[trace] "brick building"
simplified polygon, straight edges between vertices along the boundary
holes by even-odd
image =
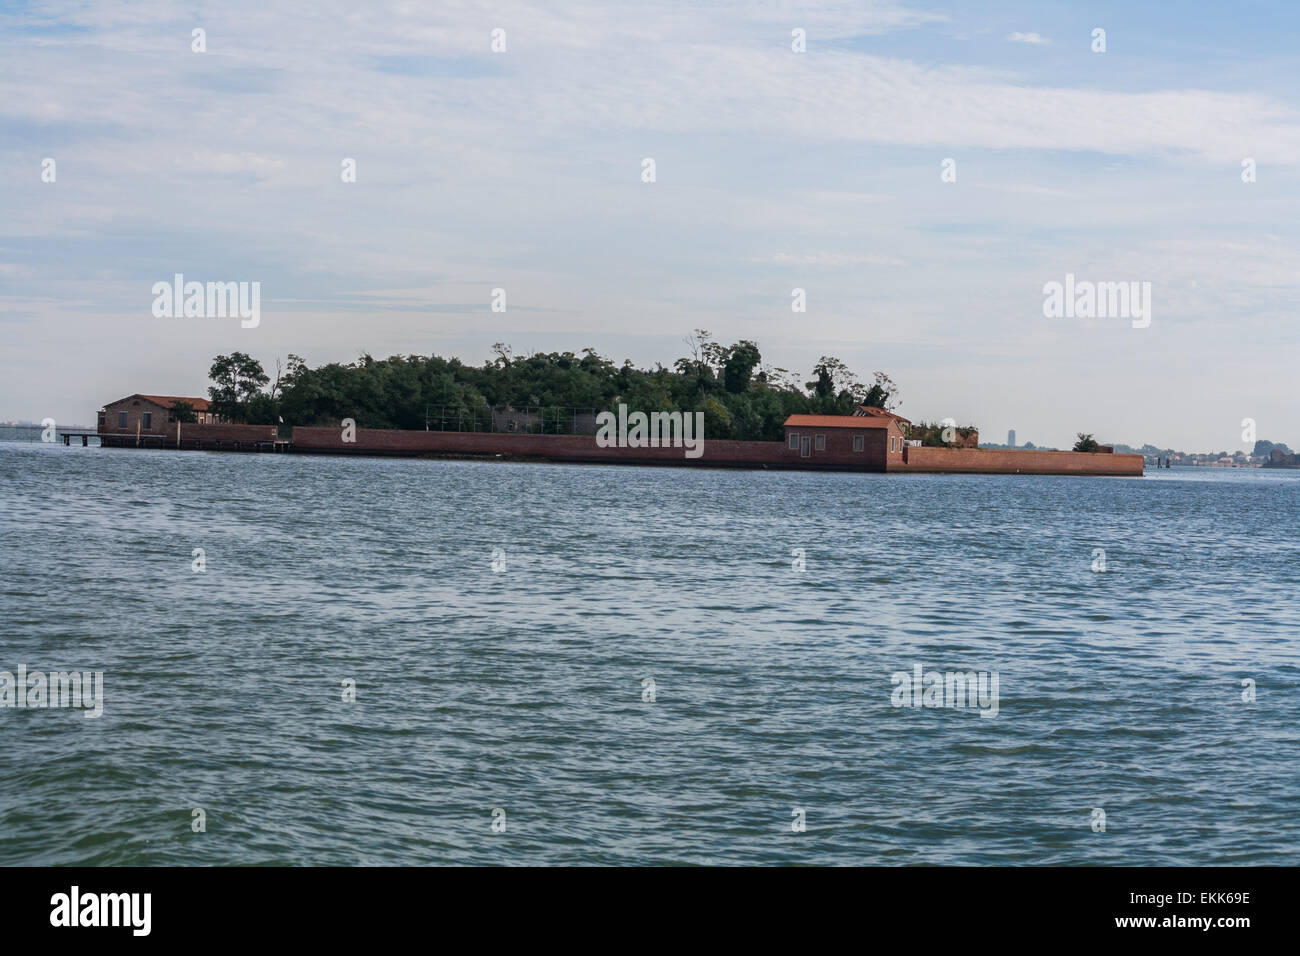
[[[194,411],[197,424],[219,424],[223,420],[213,413],[208,399],[197,397],[169,396],[134,394],[105,405],[98,413],[98,432],[137,434],[137,428],[141,435],[163,435],[169,433],[168,424],[172,425],[170,432],[175,432],[176,416],[173,411],[174,405],[179,402],[188,403]]]
[[[848,416],[795,414],[788,417],[784,424],[786,454],[827,464],[854,465],[867,470],[885,470],[902,466],[905,441],[900,422],[907,421],[889,413],[875,414],[868,413]]]

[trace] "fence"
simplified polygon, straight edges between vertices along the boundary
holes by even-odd
[[[505,405],[483,406],[427,405],[425,417],[425,429],[431,431],[490,432],[524,434],[593,435],[597,432],[596,419],[599,409],[552,406],[523,406]]]

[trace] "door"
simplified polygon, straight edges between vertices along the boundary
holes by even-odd
[[[800,449],[801,457],[810,457],[811,451],[811,436],[802,436]]]

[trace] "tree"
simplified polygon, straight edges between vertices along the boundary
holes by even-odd
[[[194,408],[190,403],[182,400],[175,401],[171,408],[171,416],[175,421],[183,423],[195,423],[197,420]]]
[[[249,404],[270,380],[259,362],[247,354],[236,351],[227,356],[220,355],[215,358],[208,374],[214,384],[208,389],[214,412],[232,421],[243,420],[246,416]]]
[[[830,399],[835,393],[836,384],[835,375],[847,372],[847,368],[839,360],[832,357],[823,356],[813,370],[815,380],[805,383],[805,387],[813,393],[817,398]]]
[[[729,350],[724,363],[724,385],[727,392],[733,394],[740,394],[749,390],[754,369],[762,360],[757,344],[748,340],[742,340]]]
[[[1074,445],[1072,450],[1076,452],[1096,452],[1100,445],[1095,441],[1092,434],[1077,433],[1078,440]]]
[[[880,371],[875,371],[873,379],[873,383],[866,391],[859,403],[869,407],[881,408],[890,412],[901,404],[893,399],[897,391],[897,386],[887,374]]]
[[[877,373],[870,389],[861,385],[842,361],[823,356],[807,393],[785,370],[763,365],[758,344],[744,339],[727,348],[716,343],[707,330],[697,330],[687,340],[687,355],[666,366],[639,368],[628,360],[617,364],[593,349],[520,355],[501,342],[493,346],[491,357],[479,365],[468,365],[455,358],[411,355],[382,358],[365,355],[350,363],[331,363],[311,368],[298,355],[288,355],[275,396],[244,385],[259,382],[260,367],[241,354],[219,357],[213,368],[213,399],[246,422],[276,422],[278,414],[289,425],[318,425],[353,417],[360,427],[408,429],[486,429],[494,421],[489,406],[530,407],[538,418],[527,426],[557,432],[593,421],[592,411],[615,411],[621,402],[642,413],[705,413],[707,435],[721,439],[782,441],[785,418],[795,413],[851,414],[859,400],[887,408],[894,402],[895,386],[885,373]]]

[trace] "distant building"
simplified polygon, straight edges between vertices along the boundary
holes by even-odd
[[[149,435],[160,435],[168,433],[167,425],[178,421],[172,409],[179,402],[188,403],[194,411],[196,422],[202,424],[216,424],[222,421],[220,417],[214,414],[209,399],[196,397],[147,395],[138,393],[105,405],[98,413],[98,433],[123,433]]]
[[[1008,432],[1007,444],[1009,448],[1016,448],[1016,433],[1014,429],[1010,429]]]

